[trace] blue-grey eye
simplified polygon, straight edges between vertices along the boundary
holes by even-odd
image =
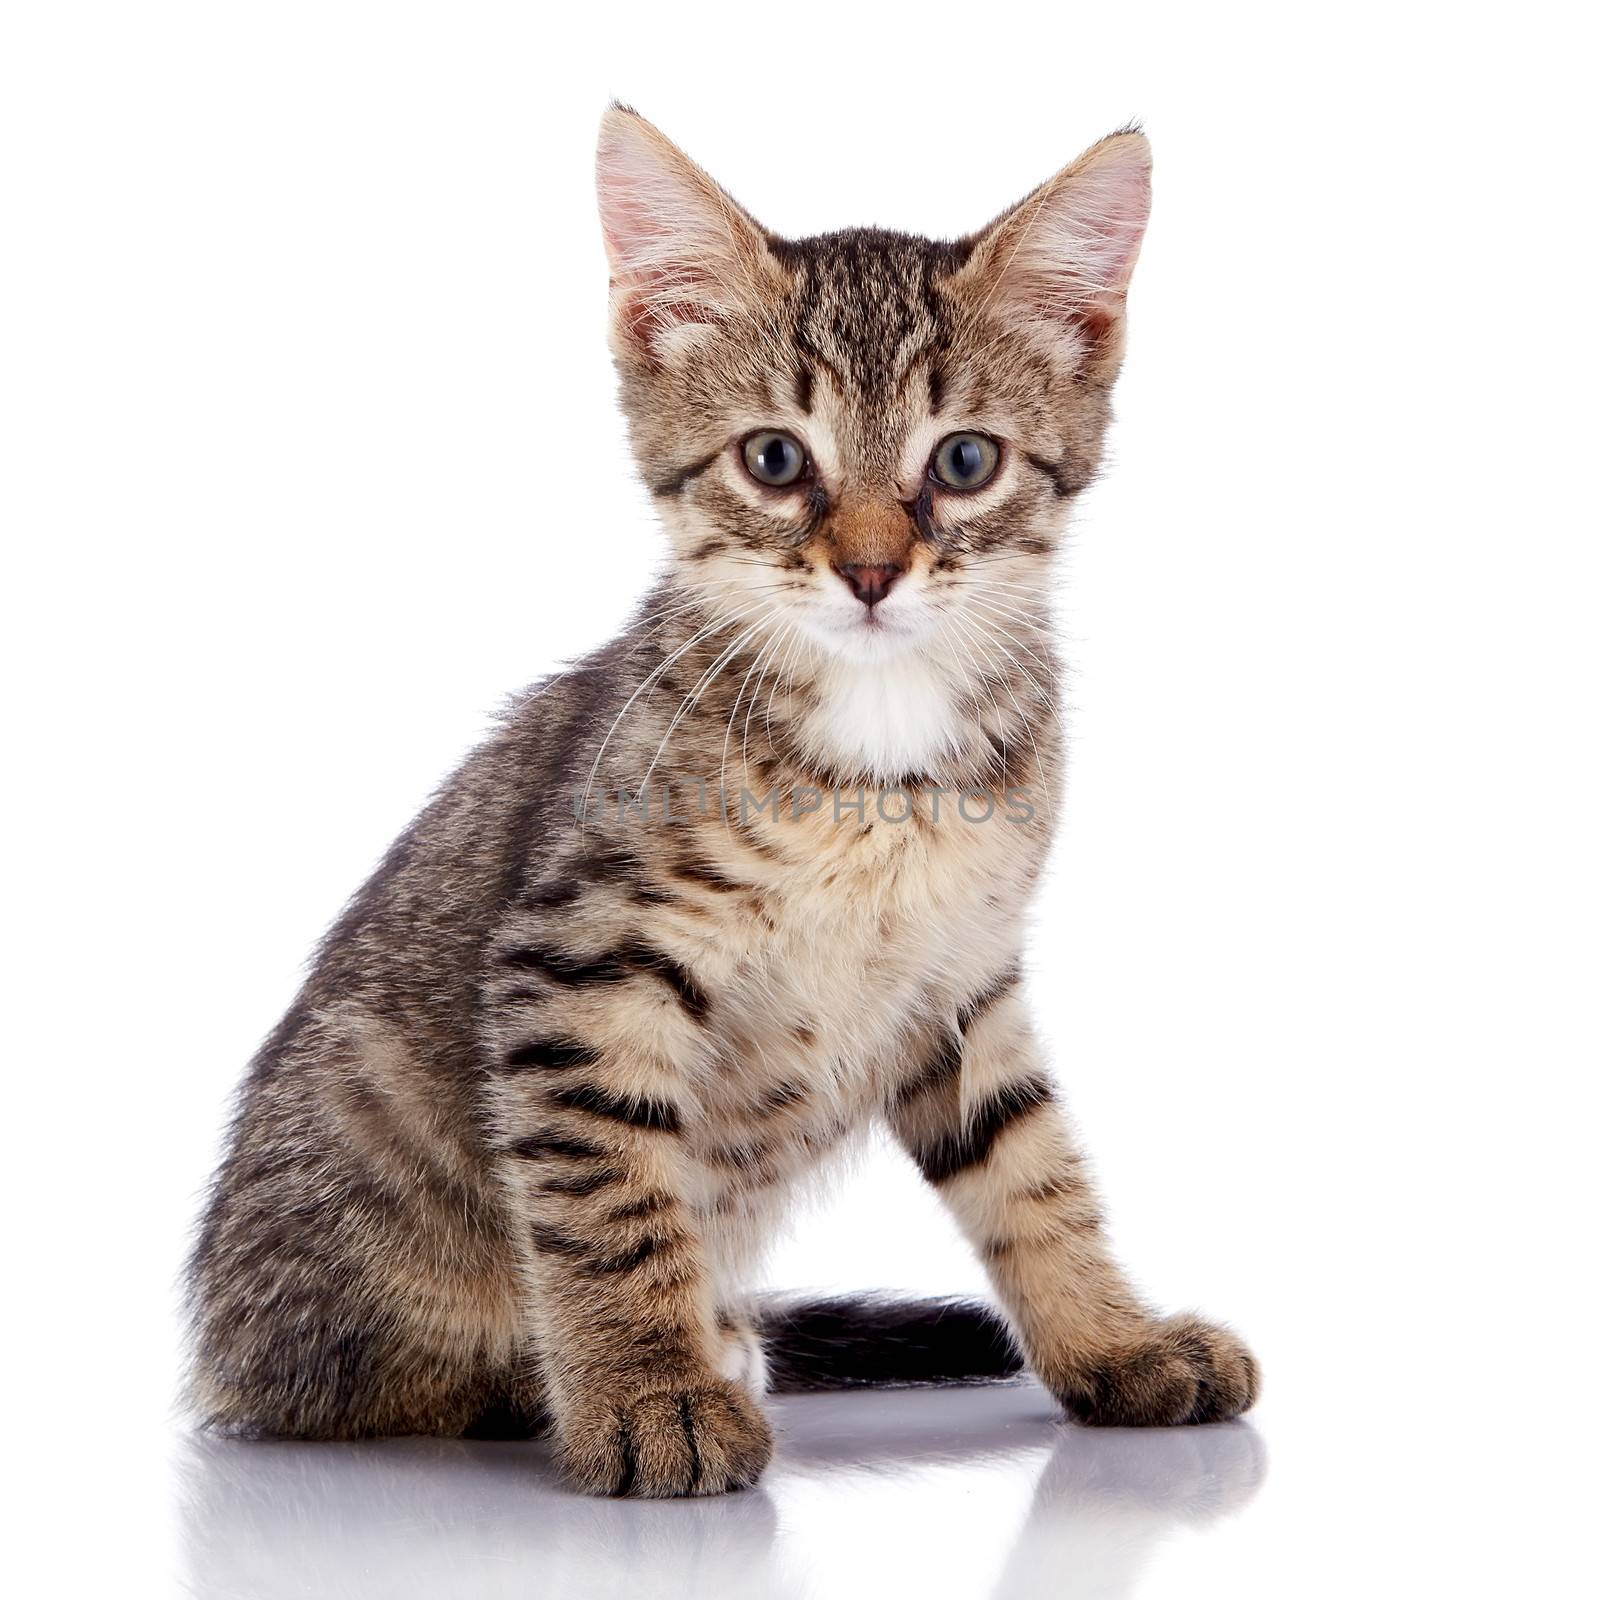
[[[748,471],[759,483],[778,488],[791,486],[804,475],[807,467],[806,453],[802,445],[790,435],[776,431],[762,431],[749,436],[743,443],[743,460]]]
[[[999,446],[991,439],[978,433],[958,433],[946,437],[936,448],[931,464],[932,475],[941,485],[956,490],[973,490],[990,480],[998,468],[1000,457]]]

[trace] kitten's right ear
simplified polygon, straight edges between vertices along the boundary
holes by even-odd
[[[777,270],[758,224],[705,173],[655,127],[628,107],[613,103],[602,121],[597,156],[597,187],[602,228],[610,264],[614,338],[657,362],[678,338],[699,326],[758,311],[761,300],[771,293]]]
[[[1130,128],[1104,139],[974,237],[969,261],[957,277],[983,309],[1011,316],[1050,342],[1078,354],[1114,361],[1119,354],[1127,291],[1149,214],[1151,189],[1150,147],[1141,132]]]

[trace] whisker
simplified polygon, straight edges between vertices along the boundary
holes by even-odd
[[[785,635],[781,631],[765,642],[757,653],[739,688],[729,714],[719,772],[719,785],[725,793],[727,761],[734,723],[737,717],[739,707],[751,678],[761,666],[764,658]],[[758,677],[756,693],[759,693],[760,681]],[[751,695],[751,706],[755,704],[755,696]]]
[[[747,611],[719,622],[715,620],[696,632],[661,662],[640,684],[629,697],[608,730],[598,749],[584,788],[579,814],[586,819],[594,781],[607,748],[618,727],[633,705],[664,672],[691,647],[702,639],[742,620]]]
[[[749,769],[749,736],[751,720],[759,697],[761,684],[766,674],[763,670],[763,679],[758,679],[756,688],[747,707],[741,742],[741,760],[747,774]],[[798,625],[791,621],[785,623],[779,634],[769,662],[770,667],[777,662],[777,647],[781,647]],[[769,696],[768,706],[770,714],[771,701]]]
[[[978,665],[971,649],[958,637],[955,641],[960,647],[977,675],[977,688],[987,698],[1002,746],[1002,763],[1003,775],[1009,778],[1009,742],[1005,735],[1005,718],[995,697],[993,681],[989,679]],[[952,615],[947,618],[967,639],[971,639],[982,650],[981,640],[975,634],[969,622],[958,615]],[[988,663],[993,666],[992,657]]]
[[[1013,704],[1019,719],[1033,749],[1036,762],[1042,767],[1043,763],[1031,725],[1031,719],[1024,711],[1012,687],[1009,674],[1002,673],[998,675],[1000,684]],[[978,647],[988,660],[991,666],[995,665],[993,654],[984,646],[994,645],[1012,668],[1026,679],[1046,706],[1050,706],[1050,701],[1009,651],[992,639],[985,640],[980,637],[977,641]]]
[[[1032,622],[1026,615],[1002,608],[999,602],[983,597],[973,596],[968,598],[970,607],[981,614],[993,616],[997,615],[1019,623]],[[997,624],[996,628],[1034,660],[1047,676],[1053,676],[1056,669],[1053,665]]]
[[[798,624],[791,624],[791,640],[785,651],[783,661],[769,691],[764,720],[764,726],[769,748],[772,748],[773,739],[771,721],[775,698],[783,684],[785,674],[788,673],[796,647],[802,642],[803,634]]]
[[[1047,706],[1051,704],[1051,698],[1016,657],[1014,653],[1003,646],[998,646],[1017,672],[1028,684],[1041,701]],[[1017,649],[1027,654],[1033,654],[1003,626],[989,617],[986,621],[986,625]],[[1043,661],[1038,662],[1049,676],[1050,669]]]
[[[777,608],[770,607],[753,625],[741,632],[702,675],[680,704],[640,781],[635,796],[636,803],[643,795],[650,777],[672,735],[690,710],[696,705],[706,689],[732,659],[741,645],[756,633]]]

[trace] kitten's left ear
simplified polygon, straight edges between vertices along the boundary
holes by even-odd
[[[1066,340],[1112,361],[1119,355],[1126,293],[1148,218],[1151,192],[1151,160],[1148,142],[1138,131],[1125,131],[1101,141],[978,234],[973,241],[971,257],[956,277],[985,309],[1015,317],[1054,341]]]
[[[771,294],[778,271],[759,225],[671,141],[631,109],[614,103],[603,118],[597,154],[597,186],[602,228],[611,269],[613,332],[620,347],[659,361],[679,331],[757,311],[763,298]]]

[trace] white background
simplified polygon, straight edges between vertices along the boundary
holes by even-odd
[[[1031,985],[1129,1263],[1154,1298],[1227,1317],[1256,1343],[1267,1378],[1252,1430],[1211,1430],[1268,1467],[1202,1530],[1061,1491],[1065,1534],[1012,1543],[1044,1454],[948,1450],[936,1467],[778,1473],[775,1533],[740,1545],[739,1593],[1024,1593],[1113,1595],[1578,1594],[1591,1582],[1594,1297],[1590,1279],[1597,870],[1593,43],[1574,8],[1441,6],[517,6],[336,3],[83,5],[11,3],[0,21],[0,446],[8,748],[5,1152],[9,1458],[38,1498],[0,1562],[15,1593],[401,1593],[367,1556],[359,1500],[329,1535],[350,1569],[319,1581],[269,1538],[224,1582],[203,1552],[222,1537],[171,1477],[214,1472],[173,1424],[175,1276],[237,1074],[289,998],[314,937],[509,691],[607,638],[648,581],[659,551],[613,401],[590,163],[597,116],[613,94],[635,103],[780,232],[871,222],[945,235],[975,227],[1103,133],[1137,116],[1154,140],[1158,181],[1107,475],[1085,501],[1059,586],[1072,677],[1070,821],[1036,912]],[[883,1151],[798,1227],[773,1266],[777,1283],[978,1289],[978,1269],[907,1167]],[[487,1578],[458,1524],[432,1594],[543,1594],[538,1546]],[[680,1559],[616,1510],[594,1541],[633,1551],[633,1584]],[[1067,1432],[1049,1471],[1104,1464]],[[267,1446],[207,1480],[251,1484]],[[717,1543],[691,1549],[715,1589]]]

